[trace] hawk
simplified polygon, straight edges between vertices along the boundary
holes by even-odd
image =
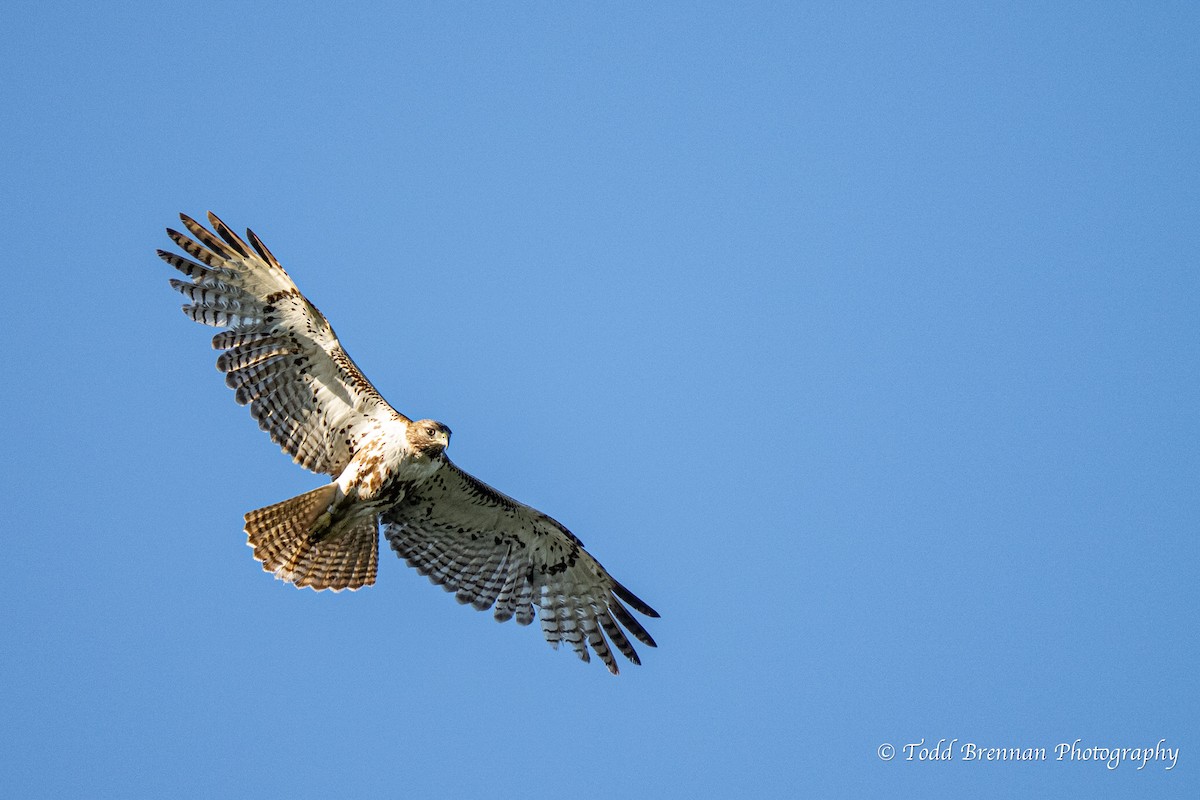
[[[537,612],[544,637],[555,649],[565,641],[585,663],[593,651],[614,675],[619,670],[609,643],[636,665],[641,662],[625,631],[649,647],[657,644],[625,605],[650,618],[660,615],[610,575],[569,530],[553,518],[490,487],[459,468],[445,455],[452,431],[431,418],[414,421],[389,405],[342,347],[327,319],[299,290],[280,263],[254,233],[247,229],[248,244],[210,212],[211,230],[184,214],[179,215],[191,237],[168,227],[167,234],[188,257],[160,249],[157,255],[188,278],[169,282],[189,300],[182,310],[191,320],[222,329],[211,342],[221,352],[216,364],[237,399],[281,449],[307,470],[332,476],[332,482],[298,496],[245,514],[245,529],[254,557],[280,580],[316,590],[354,590],[375,583],[380,529],[398,555],[433,583],[480,610],[492,609],[495,619],[529,625]]]

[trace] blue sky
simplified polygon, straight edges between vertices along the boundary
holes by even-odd
[[[38,3],[8,10],[0,70],[7,330],[5,530],[0,789],[12,797],[427,796],[1196,797],[1200,753],[1196,631],[1200,368],[1200,13],[1193,4],[587,4],[251,5]],[[440,418],[456,431],[450,454],[469,472],[566,522],[620,580],[663,613],[648,626],[660,644],[617,678],[544,645],[538,633],[465,609],[386,552],[376,587],[341,596],[298,591],[263,574],[245,546],[241,514],[320,484],[279,453],[221,383],[205,330],[185,320],[154,251],[179,213],[212,211],[265,239],[385,396],[405,414]],[[1079,739],[1082,748],[1178,747],[1176,768],[1055,760],[1055,745]],[[964,762],[964,745],[1048,749],[1045,763]],[[957,739],[950,762],[907,761],[904,744]]]

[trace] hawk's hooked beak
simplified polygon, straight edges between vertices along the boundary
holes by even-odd
[[[443,430],[437,432],[435,439],[442,447],[444,449],[448,446],[450,435],[448,431]]]

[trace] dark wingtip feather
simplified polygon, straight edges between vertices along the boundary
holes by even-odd
[[[213,212],[209,211],[207,215],[210,222],[216,232],[229,246],[233,248],[244,257],[250,257],[250,251],[245,242],[224,223]]]
[[[167,228],[167,234],[178,247],[210,268],[216,270],[223,269],[226,258],[221,249],[211,250],[181,233],[171,228]],[[203,233],[197,236],[202,241],[207,242],[204,235],[216,242],[215,238],[201,227],[197,229]],[[190,226],[188,230],[195,230]]]
[[[606,611],[597,615],[597,619],[601,626],[612,642],[623,655],[636,665],[640,665],[641,661],[636,651],[619,625],[615,622],[610,611]]]
[[[276,258],[255,233],[251,229],[247,229],[247,235],[250,240],[251,244],[261,257],[272,266],[282,268],[279,262]]]
[[[652,618],[659,618],[660,614],[619,582],[614,580],[614,591],[617,596],[631,605],[637,611],[642,614]]]
[[[244,254],[240,253],[238,249],[219,238],[202,225],[185,214],[180,214],[185,226],[198,242],[220,258],[224,260],[233,260]]]
[[[609,610],[618,622],[631,632],[640,642],[652,647],[657,647],[656,642],[638,621],[616,598],[612,598],[609,604]]]
[[[190,277],[194,274],[209,273],[208,269],[177,254],[161,249],[156,249],[156,253],[159,258],[168,264],[186,274]]]
[[[202,225],[185,213],[179,213],[180,219],[188,230],[203,240],[205,233],[211,238],[211,234]],[[216,248],[217,252],[220,252],[220,248]],[[172,229],[168,228],[168,234]]]

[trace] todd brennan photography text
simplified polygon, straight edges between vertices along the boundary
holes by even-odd
[[[1162,738],[1152,745],[1136,746],[1108,746],[1085,743],[1082,738],[1059,742],[1049,746],[991,746],[970,741],[960,742],[960,738],[931,740],[922,739],[918,741],[905,743],[898,747],[889,742],[881,743],[877,749],[877,755],[882,761],[939,762],[960,761],[973,762],[1029,761],[1052,762],[1094,762],[1102,764],[1110,771],[1129,764],[1139,771],[1154,763],[1166,771],[1174,769],[1180,754],[1180,748],[1167,746],[1167,740]]]

